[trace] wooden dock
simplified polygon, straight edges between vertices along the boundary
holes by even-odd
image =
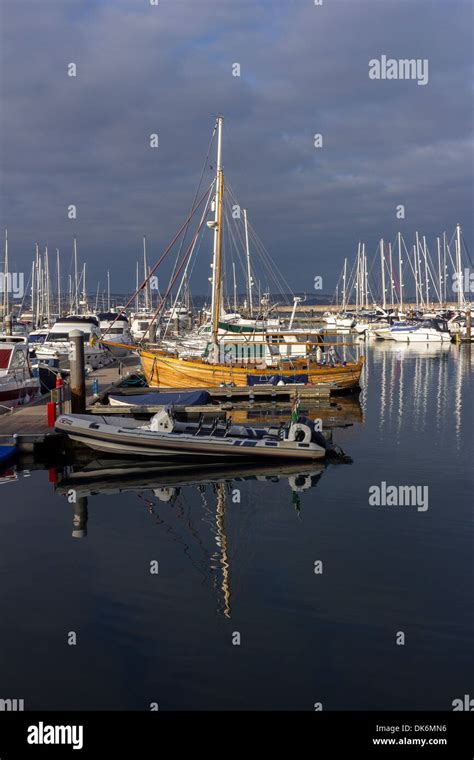
[[[18,407],[9,412],[0,415],[0,444],[16,445],[19,451],[29,452],[33,451],[39,446],[51,447],[59,444],[63,437],[47,425],[47,403],[51,400],[48,392],[37,401],[24,406]],[[97,370],[90,374],[86,381],[86,389],[89,403],[93,403],[92,386],[93,380],[97,380],[100,388],[110,387],[120,382],[124,372],[129,371],[137,365],[137,358],[131,357],[124,360],[120,360],[103,368]]]

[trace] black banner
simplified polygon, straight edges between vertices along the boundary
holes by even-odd
[[[0,760],[14,760],[25,757],[52,758],[115,757],[133,753],[133,757],[142,757],[153,751],[154,755],[176,751],[205,752],[230,749],[252,754],[263,742],[266,756],[274,748],[284,752],[282,740],[291,741],[293,756],[299,749],[312,758],[324,748],[324,758],[345,756],[376,757],[452,758],[456,760],[472,760],[474,747],[472,712],[315,712],[311,713],[227,712],[157,712],[0,712]]]

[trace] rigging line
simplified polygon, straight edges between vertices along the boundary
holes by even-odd
[[[252,225],[248,223],[248,230],[263,266],[264,270],[263,274],[268,277],[269,273],[273,282],[275,283],[278,293],[284,297],[286,302],[288,302],[287,293],[293,294],[292,290],[265,247]],[[238,204],[237,199],[230,185],[227,182],[228,191],[237,206]],[[237,225],[237,230],[243,246],[242,232]],[[257,281],[258,278],[256,274],[254,266],[252,266],[252,273]]]
[[[191,249],[184,273],[179,286],[176,297],[172,306],[170,316],[166,325],[163,337],[165,337],[172,319],[173,311],[176,308],[181,291],[183,287],[185,277],[187,277],[188,269],[190,263],[192,259],[198,235],[197,232],[191,244]],[[208,209],[211,196],[211,192],[210,190],[206,204],[203,211],[199,227],[198,228],[198,233],[201,228],[207,214]],[[187,285],[189,289],[189,279]]]
[[[150,328],[153,324],[164,305],[169,294],[187,259],[190,255],[193,249],[195,241],[204,223],[205,217],[205,213],[203,213],[200,223],[189,246],[175,275],[170,282],[167,290],[156,310],[140,343],[142,344],[147,333],[149,333]],[[212,191],[209,188],[209,199]]]
[[[193,199],[191,208],[193,208],[199,193],[203,178],[206,166],[207,165],[211,149],[217,129],[217,121],[212,133],[207,152],[202,168],[200,176],[198,185]],[[177,254],[174,267],[172,273],[172,277],[174,275],[178,260],[181,254],[189,227],[190,217],[189,221],[184,232]]]
[[[201,205],[214,183],[214,178],[209,187],[201,197],[196,205],[190,214],[176,234],[172,239],[164,251],[159,259],[149,271],[141,285],[137,288],[117,315],[113,322],[108,326],[102,337],[103,339],[108,332],[138,294],[145,286],[153,274],[172,248],[186,226],[189,220]]]

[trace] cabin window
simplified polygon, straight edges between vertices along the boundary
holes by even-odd
[[[67,333],[49,333],[47,337],[47,341],[50,342],[65,342],[69,340],[69,337]]]
[[[26,359],[25,354],[21,351],[17,350],[14,355],[11,362],[10,369],[23,369],[26,365]]]
[[[11,349],[0,348],[0,369],[7,369],[8,367],[12,351]]]

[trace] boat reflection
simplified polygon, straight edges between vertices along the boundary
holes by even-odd
[[[289,489],[289,502],[299,517],[301,509],[301,495],[316,486],[327,464],[318,462],[307,464],[273,464],[266,466],[250,463],[200,467],[176,463],[164,465],[109,457],[93,458],[81,467],[65,467],[57,471],[56,493],[66,498],[73,508],[73,538],[85,538],[87,534],[90,500],[99,495],[114,495],[135,492],[155,522],[165,525],[176,541],[184,545],[184,555],[191,560],[191,544],[196,542],[205,553],[207,568],[206,574],[218,591],[217,611],[228,619],[231,615],[231,554],[226,523],[231,506],[240,503],[239,484],[249,481],[287,482]],[[191,522],[179,499],[190,489],[198,493],[203,514],[200,523],[211,533],[214,551],[205,550],[205,542]],[[173,517],[178,519],[185,530],[177,535],[176,529],[170,524],[170,517],[165,507],[174,507]]]

